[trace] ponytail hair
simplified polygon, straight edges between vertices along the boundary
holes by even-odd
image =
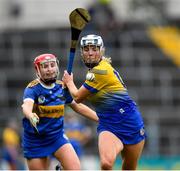
[[[110,64],[112,63],[112,61],[111,57],[107,56],[104,56],[101,58]]]

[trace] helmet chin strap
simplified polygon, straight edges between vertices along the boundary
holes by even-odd
[[[86,66],[87,67],[91,69],[99,64],[97,63],[85,63],[84,61],[84,63]]]
[[[44,79],[44,80],[40,78],[40,79],[44,84],[49,85],[50,85],[56,82],[57,78],[55,76],[54,78],[48,79]]]
[[[102,57],[100,57],[99,61],[95,62],[87,62],[84,60],[83,60],[85,65],[89,68],[91,69],[99,64],[99,63],[102,59]]]

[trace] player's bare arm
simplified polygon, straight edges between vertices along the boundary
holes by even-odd
[[[97,122],[99,119],[95,111],[94,111],[87,106],[81,103],[76,103],[74,100],[70,105],[71,108],[76,112],[87,118]]]
[[[28,118],[33,126],[37,126],[35,125],[39,122],[39,118],[37,114],[32,112],[34,103],[33,100],[27,99],[26,101],[25,99],[22,105],[22,109],[23,113],[24,114],[26,118]]]
[[[68,87],[69,91],[73,98],[76,102],[76,103],[80,103],[84,100],[91,94],[89,90],[88,90],[83,86],[81,86],[78,90],[74,83],[73,78],[73,74],[69,75],[67,71],[64,71],[64,75],[62,79],[66,86]]]

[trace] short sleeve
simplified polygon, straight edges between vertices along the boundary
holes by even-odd
[[[64,92],[65,104],[70,104],[73,100],[73,99],[68,89],[66,89],[68,88],[64,89]]]
[[[96,72],[93,73],[95,77],[94,76],[94,80],[91,81],[87,80],[84,82],[83,86],[87,89],[92,93],[95,93],[104,88],[107,84],[107,78],[108,80],[107,76],[109,75],[105,74],[94,73]]]
[[[27,87],[24,91],[23,100],[24,100],[28,98],[33,99],[31,100],[35,100],[36,96],[36,93],[35,93],[33,88],[29,88]]]

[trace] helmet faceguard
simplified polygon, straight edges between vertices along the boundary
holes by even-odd
[[[58,66],[59,62],[56,57],[52,54],[44,54],[37,56],[34,60],[34,65],[36,70],[36,74],[39,79],[46,84],[48,84],[48,85],[53,83],[56,82],[57,79],[59,74],[59,68]],[[44,74],[41,73],[41,66],[42,68],[44,64],[48,62],[55,62],[56,64],[56,70],[54,72],[52,77],[48,77],[50,76],[47,77],[42,75]]]
[[[88,68],[93,68],[93,67],[98,65],[102,58],[102,55],[104,51],[104,46],[103,41],[101,37],[101,36],[90,34],[92,35],[89,35],[82,37],[80,43],[81,49],[81,53],[83,60],[83,61]],[[96,48],[99,48],[100,52],[100,56],[98,55],[92,58],[88,57],[88,59],[84,57],[83,53],[82,53],[84,48],[88,46],[96,46]]]

